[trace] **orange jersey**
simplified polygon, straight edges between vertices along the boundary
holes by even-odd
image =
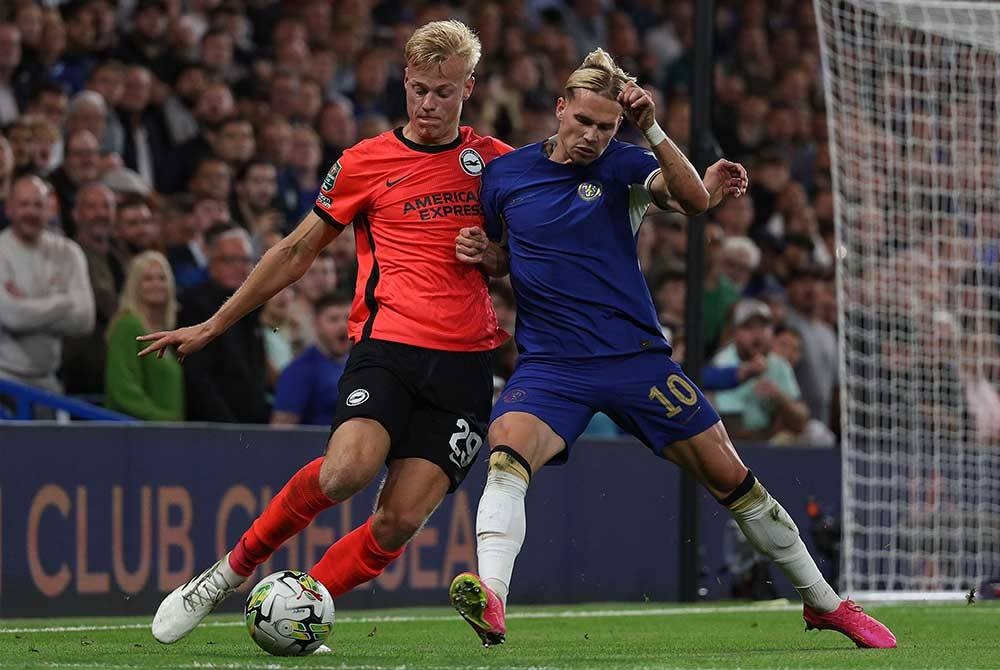
[[[349,332],[353,342],[374,338],[445,351],[481,351],[496,348],[509,336],[499,326],[487,288],[487,280],[479,268],[456,260],[455,241],[461,228],[484,225],[478,197],[481,173],[486,163],[512,149],[495,138],[478,136],[470,127],[460,127],[458,139],[447,145],[434,146],[418,145],[404,138],[401,128],[384,133],[347,149],[325,177],[313,211],[328,223],[340,229],[354,223],[359,267],[355,295],[349,320]]]

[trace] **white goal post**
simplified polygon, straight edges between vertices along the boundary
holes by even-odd
[[[1000,577],[1000,398],[996,393],[1000,331],[1000,2],[921,0],[814,0],[821,47],[836,212],[843,482],[842,593],[857,597],[940,599],[956,597],[988,579]]]

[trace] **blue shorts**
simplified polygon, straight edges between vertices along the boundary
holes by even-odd
[[[674,442],[690,438],[705,431],[719,421],[719,415],[702,393],[687,377],[679,366],[663,351],[648,351],[620,357],[586,360],[522,360],[507,383],[491,414],[491,422],[509,411],[530,413],[545,423],[566,442],[567,447],[553,461],[566,461],[569,449],[585,429],[595,412],[603,412],[661,457],[666,447]]]

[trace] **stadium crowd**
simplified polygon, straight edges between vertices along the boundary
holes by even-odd
[[[70,0],[10,0],[0,10],[0,336],[0,377],[103,402],[109,407],[143,419],[327,424],[347,348],[346,315],[355,279],[354,241],[350,228],[329,247],[302,280],[182,366],[173,357],[136,359],[135,335],[203,320],[244,280],[258,257],[310,210],[322,179],[344,148],[406,122],[401,46],[416,26],[439,18],[460,18],[474,28],[484,45],[475,92],[465,107],[463,122],[516,146],[545,139],[556,129],[553,106],[567,75],[593,47],[602,46],[655,94],[660,124],[685,151],[689,144],[693,0],[546,0],[419,2],[407,0]],[[780,443],[835,444],[838,366],[832,186],[818,41],[812,4],[790,0],[718,0],[713,128],[722,154],[748,166],[752,190],[709,213],[704,293],[705,383],[735,437]],[[677,358],[693,343],[683,341],[687,220],[678,214],[650,210],[637,240],[642,266]],[[501,322],[512,331],[517,310],[508,284],[497,280],[491,290]],[[497,359],[498,386],[511,371],[517,352],[510,343]],[[1000,413],[994,385],[986,384],[984,402]],[[641,135],[623,123],[620,138],[641,144]],[[596,421],[592,433],[614,431]]]

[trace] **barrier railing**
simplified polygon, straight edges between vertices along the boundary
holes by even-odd
[[[123,422],[138,422],[133,417],[106,409],[89,403],[5,379],[0,379],[0,395],[14,405],[12,409],[6,407],[4,402],[0,402],[0,421],[9,420],[30,420],[34,418],[34,409],[39,406],[66,413],[72,418],[88,420]]]

